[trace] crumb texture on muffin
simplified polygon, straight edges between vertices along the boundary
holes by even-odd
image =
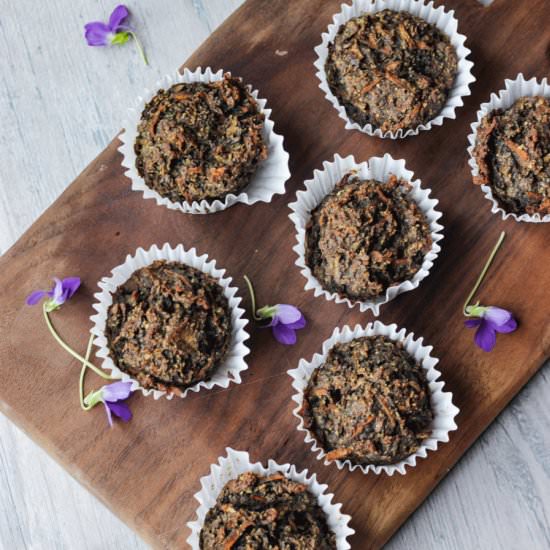
[[[487,114],[481,121],[478,127],[473,155],[478,167],[479,175],[474,178],[474,183],[481,185],[489,185],[496,200],[505,211],[518,214],[550,214],[550,99],[543,97],[521,97],[508,110],[498,109]]]
[[[234,78],[226,74],[222,80],[206,83],[178,83],[166,90],[159,90],[143,110],[134,147],[136,155],[136,168],[148,187],[174,202],[186,202],[220,199],[231,193],[238,194],[248,185],[259,163],[267,157],[267,147],[263,138],[264,116],[259,110],[257,103],[240,78]]]
[[[356,338],[350,342],[337,344],[329,351],[325,363],[314,371],[305,390],[301,414],[304,420],[304,425],[312,434],[326,453],[329,460],[349,460],[354,464],[363,465],[372,464],[376,465],[395,464],[416,452],[422,443],[430,434],[430,425],[433,419],[428,383],[424,370],[404,348],[401,343],[393,341],[383,336]]]
[[[110,356],[117,367],[137,380],[142,387],[177,392],[201,381],[208,380],[226,356],[231,340],[231,311],[223,290],[214,278],[190,266],[181,263],[159,260],[146,267],[136,270],[128,280],[117,288],[113,295],[113,301],[108,310],[106,325],[106,335]]]
[[[380,296],[391,286],[412,278],[422,265],[426,253],[431,249],[432,241],[429,226],[425,216],[410,195],[410,183],[391,175],[386,183],[373,180],[362,180],[352,173],[348,173],[312,212],[306,229],[305,250],[306,262],[315,277],[325,290],[353,300],[367,300]]]
[[[433,119],[443,108],[453,85],[458,66],[457,54],[448,37],[434,25],[409,13],[386,10],[353,18],[341,26],[334,40],[330,45],[325,68],[329,87],[352,121],[362,126],[369,124],[383,132],[412,129]]]
[[[268,476],[260,476],[251,472],[246,472],[226,484],[217,499],[215,506],[210,509],[206,516],[200,535],[200,550],[279,550],[284,549],[307,550],[336,550],[336,537],[327,525],[326,516],[313,494],[309,492],[306,485],[292,481],[279,472]]]

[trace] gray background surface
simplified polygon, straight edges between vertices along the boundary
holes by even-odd
[[[0,121],[0,252],[4,252],[102,149],[119,129],[125,109],[144,87],[152,85],[158,77],[174,70],[242,1],[236,0],[131,0],[128,4],[150,60],[150,67],[143,66],[132,45],[109,49],[86,47],[81,29],[88,20],[106,19],[116,2],[75,0],[0,0]],[[393,549],[550,549],[550,454],[549,369],[547,365],[512,403],[388,545]],[[0,415],[0,548],[8,550],[29,549],[145,549],[144,543],[8,420]]]

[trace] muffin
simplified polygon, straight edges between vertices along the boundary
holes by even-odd
[[[226,484],[218,497],[215,505],[207,513],[200,535],[200,550],[216,550],[262,549],[331,550],[336,549],[336,536],[328,527],[325,514],[318,504],[315,496],[309,492],[306,485],[292,481],[279,472],[266,477],[251,472],[245,472]]]
[[[238,194],[248,185],[260,162],[267,158],[267,148],[263,135],[265,118],[248,89],[239,78],[234,78],[226,74],[222,80],[210,82],[177,83],[167,90],[160,90],[146,105],[142,113],[134,146],[136,157],[136,168],[146,185],[163,197],[175,202],[211,201],[224,198],[228,194]]]
[[[327,460],[348,460],[355,465],[387,465],[399,462],[417,451],[424,440],[430,436],[430,426],[433,419],[429,388],[424,370],[404,348],[400,342],[395,342],[384,336],[359,337],[347,343],[337,343],[329,351],[325,363],[313,371],[304,394],[300,415],[304,421],[304,427],[310,431],[327,455]]]
[[[176,393],[201,381],[208,380],[227,355],[232,335],[231,311],[223,289],[213,277],[183,263],[158,260],[146,267],[136,270],[127,281],[119,286],[113,294],[112,303],[108,309],[105,332],[110,357],[118,368],[138,381],[142,388],[163,390]]]
[[[409,193],[411,187],[409,183],[391,175],[386,183],[373,180],[362,180],[352,172],[347,174],[312,212],[306,228],[305,243],[305,261],[314,276],[325,290],[356,301],[372,300],[384,294],[389,287],[411,279],[422,265],[425,256],[431,248],[432,242],[428,221]]]
[[[478,126],[473,154],[478,167],[479,175],[474,177],[474,184],[490,186],[492,195],[506,212],[531,215],[536,214],[545,215],[550,214],[550,99],[543,97],[521,97],[508,109],[498,109],[489,113],[483,118]]]
[[[454,82],[458,67],[457,52],[447,36],[434,25],[409,13],[387,9],[375,13],[365,14],[351,19],[341,26],[333,42],[329,44],[325,70],[330,90],[344,108],[350,120],[362,126],[369,124],[383,132],[413,129],[432,120],[444,106]]]

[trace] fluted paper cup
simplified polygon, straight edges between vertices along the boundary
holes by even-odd
[[[221,70],[214,72],[209,66],[203,70],[199,67],[194,71],[185,68],[183,74],[177,72],[172,75],[167,75],[156,83],[154,90],[145,89],[142,96],[138,97],[134,107],[128,109],[127,118],[124,123],[125,131],[119,136],[122,143],[118,150],[123,154],[122,165],[126,169],[125,174],[131,181],[133,190],[141,192],[146,199],[154,199],[158,205],[186,213],[199,214],[214,213],[225,209],[237,203],[251,205],[257,202],[270,202],[275,195],[285,193],[285,182],[291,177],[288,165],[289,157],[283,146],[283,137],[274,131],[274,124],[270,117],[272,110],[266,108],[267,101],[258,97],[258,89],[250,93],[256,101],[259,109],[265,115],[263,136],[269,152],[267,158],[259,164],[247,187],[237,195],[230,193],[222,199],[195,201],[191,203],[185,201],[175,202],[161,195],[147,185],[136,169],[136,155],[134,149],[134,144],[137,137],[137,130],[144,107],[156,94],[161,89],[167,89],[176,83],[208,82],[221,81],[226,71]]]
[[[476,80],[472,73],[473,62],[467,59],[471,52],[465,45],[466,37],[458,32],[458,22],[452,10],[448,12],[442,6],[435,8],[434,3],[423,0],[354,0],[351,5],[342,3],[340,12],[333,16],[333,22],[322,36],[322,43],[314,49],[317,56],[314,66],[317,70],[316,75],[320,82],[319,86],[324,93],[326,98],[334,107],[345,122],[345,129],[358,130],[372,136],[383,138],[398,139],[418,134],[421,130],[429,130],[433,126],[442,126],[444,119],[456,119],[455,110],[463,105],[463,98],[471,94],[470,85]],[[330,90],[325,71],[325,65],[328,55],[329,44],[333,42],[341,26],[351,19],[361,15],[379,12],[385,9],[396,11],[405,11],[434,25],[449,38],[456,51],[458,61],[457,71],[453,85],[449,92],[446,103],[436,117],[424,124],[419,125],[413,129],[382,132],[381,128],[375,128],[370,124],[361,126],[349,118],[344,107]]]
[[[430,427],[431,433],[430,437],[423,441],[418,450],[403,460],[391,465],[364,465],[354,464],[349,460],[334,460],[338,469],[348,468],[351,472],[358,468],[365,474],[371,471],[377,474],[383,472],[390,476],[397,472],[404,475],[407,467],[414,468],[418,459],[427,457],[428,451],[436,451],[439,444],[449,441],[449,432],[456,430],[455,418],[459,410],[452,402],[452,393],[443,391],[444,382],[438,380],[442,374],[435,368],[439,360],[431,356],[432,346],[423,346],[423,338],[415,339],[414,334],[398,328],[396,324],[386,325],[376,320],[364,328],[357,324],[353,330],[347,325],[342,329],[336,328],[331,337],[322,344],[322,354],[315,354],[309,362],[302,358],[297,368],[287,372],[293,380],[292,385],[297,392],[292,398],[297,405],[293,412],[299,421],[298,430],[305,433],[305,442],[310,445],[318,460],[324,460],[324,465],[332,463],[326,457],[326,453],[319,445],[313,434],[304,427],[303,419],[300,413],[306,388],[314,370],[324,364],[331,348],[338,343],[346,343],[358,338],[381,335],[403,344],[404,348],[425,371],[430,391],[433,420]]]
[[[535,78],[526,81],[521,72],[514,80],[505,79],[505,88],[496,93],[492,93],[488,102],[482,103],[477,113],[477,121],[471,124],[472,131],[468,137],[469,145],[468,149],[469,158],[468,162],[471,169],[472,177],[479,176],[479,169],[473,154],[479,125],[484,117],[491,112],[498,109],[509,109],[519,98],[527,96],[537,96],[550,97],[550,85],[545,77],[540,82]],[[518,214],[505,211],[493,195],[490,185],[480,185],[484,195],[491,203],[491,212],[500,215],[503,220],[511,218],[518,222],[526,222],[535,223],[550,222],[550,214],[545,215],[537,214]]]
[[[110,371],[113,377],[132,382],[132,390],[139,390],[145,395],[152,395],[156,400],[165,395],[170,400],[175,395],[180,395],[183,399],[190,391],[197,392],[202,388],[210,389],[216,386],[227,388],[231,382],[239,384],[241,380],[241,372],[248,368],[245,357],[250,351],[244,342],[250,337],[244,328],[248,322],[243,316],[244,310],[238,306],[242,300],[237,295],[237,288],[230,286],[232,279],[224,276],[226,270],[216,268],[216,260],[208,260],[208,255],[198,255],[195,248],[186,251],[181,244],[173,248],[166,242],[161,249],[154,245],[148,249],[138,248],[134,255],[128,255],[124,263],[114,268],[110,276],[102,278],[98,284],[101,291],[95,294],[96,301],[92,307],[98,312],[90,318],[93,324],[91,331],[95,338],[93,342],[98,348],[96,355],[102,359],[102,368]],[[105,330],[108,310],[112,302],[112,295],[120,285],[127,281],[136,270],[147,266],[157,260],[163,260],[171,262],[179,262],[200,270],[216,279],[228,301],[231,312],[232,333],[230,346],[226,356],[209,380],[200,382],[183,390],[172,388],[166,391],[155,389],[146,389],[140,386],[139,382],[118,368],[110,356]]]
[[[381,157],[372,157],[367,162],[357,163],[352,155],[343,158],[336,154],[333,161],[323,163],[323,170],[315,170],[313,179],[305,181],[306,190],[297,192],[297,200],[289,205],[293,213],[289,216],[295,225],[297,243],[293,249],[298,255],[296,262],[306,280],[305,290],[313,290],[315,296],[322,296],[337,303],[345,303],[351,308],[355,305],[359,306],[361,312],[371,310],[378,317],[380,308],[400,294],[415,289],[428,274],[441,249],[438,243],[443,237],[443,226],[437,222],[443,214],[434,209],[439,201],[429,198],[431,190],[422,188],[420,180],[413,180],[414,173],[406,168],[404,160],[395,160],[388,153]],[[334,188],[343,177],[350,172],[355,172],[357,176],[364,180],[371,179],[387,182],[391,175],[409,182],[411,186],[410,197],[415,201],[426,218],[430,228],[432,243],[431,249],[425,256],[421,267],[411,279],[389,287],[383,295],[369,301],[353,301],[336,293],[325,290],[314,276],[306,262],[305,251],[306,227],[311,217],[311,213]]]
[[[193,550],[200,550],[199,542],[201,530],[207,513],[215,504],[216,500],[226,483],[244,473],[250,471],[258,475],[267,476],[280,472],[289,479],[307,486],[309,491],[317,498],[317,502],[326,515],[328,527],[336,534],[336,546],[338,550],[346,550],[351,548],[346,538],[356,532],[349,527],[350,516],[341,513],[342,504],[332,504],[333,493],[327,493],[328,486],[317,481],[315,474],[309,475],[307,470],[298,471],[294,465],[286,464],[281,465],[270,459],[265,467],[259,462],[251,463],[249,453],[226,448],[227,456],[219,458],[217,464],[211,465],[210,474],[200,479],[201,490],[194,495],[200,505],[197,511],[197,519],[188,523],[191,533],[187,540],[188,543]]]

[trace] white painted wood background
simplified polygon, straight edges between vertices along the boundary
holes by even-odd
[[[115,1],[57,0],[0,0],[0,253],[6,250],[112,138],[120,127],[125,108],[143,88],[174,69],[242,2],[238,0],[130,0],[128,4],[150,60],[150,67],[143,66],[131,44],[112,49],[88,48],[81,35],[84,22],[108,17]],[[547,365],[529,384],[390,542],[389,549],[427,549],[540,550],[550,548],[550,411],[548,406],[550,371]],[[5,550],[34,549],[124,550],[146,548],[145,544],[9,421],[0,414],[0,548]]]

